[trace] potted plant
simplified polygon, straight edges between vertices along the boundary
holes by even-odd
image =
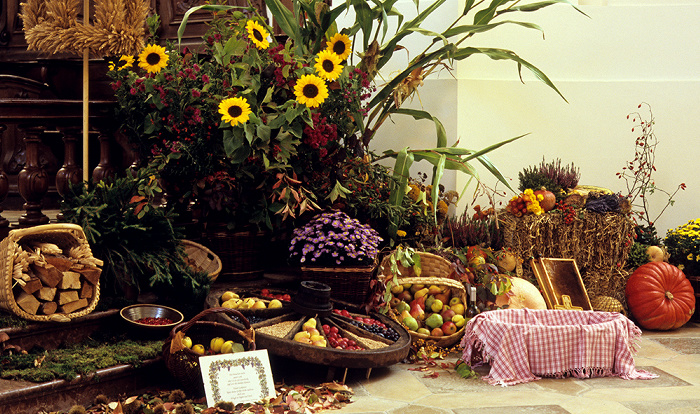
[[[193,271],[186,263],[179,230],[173,226],[174,218],[172,209],[166,209],[156,206],[153,202],[155,196],[161,191],[152,172],[142,168],[137,174],[89,185],[83,183],[73,186],[60,205],[63,220],[81,225],[95,257],[105,262],[101,278],[101,291],[103,300],[117,302],[125,298],[133,302],[141,292],[152,292],[161,303],[174,305],[184,312],[183,303],[200,307],[208,291],[210,283],[207,273]]]
[[[332,288],[331,296],[348,302],[363,303],[368,293],[370,282],[376,265],[379,245],[382,240],[377,231],[340,211],[329,211],[317,215],[303,226],[295,229],[289,247],[289,259],[292,264],[301,266],[303,279],[326,283]]]
[[[695,219],[689,221],[685,224],[668,231],[664,240],[664,244],[670,256],[669,261],[677,265],[687,276],[700,276],[700,219]]]

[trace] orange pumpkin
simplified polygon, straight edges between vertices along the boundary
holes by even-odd
[[[695,310],[695,297],[693,287],[680,269],[666,262],[649,262],[636,269],[630,277],[626,286],[626,297],[631,314],[643,328],[653,330],[669,330],[678,328],[688,322]]]

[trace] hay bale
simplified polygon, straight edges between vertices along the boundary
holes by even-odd
[[[508,213],[498,215],[504,236],[504,246],[509,248],[520,257],[525,259],[538,256],[545,257],[575,259],[589,297],[602,296],[610,296],[625,304],[624,290],[629,273],[623,270],[633,243],[634,224],[627,215],[616,213],[595,214],[584,210],[574,218],[571,223],[565,223],[563,214],[556,210],[539,216],[531,215],[516,217]],[[525,265],[526,277],[532,275],[532,270]]]

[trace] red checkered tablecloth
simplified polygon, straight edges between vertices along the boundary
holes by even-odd
[[[491,365],[490,374],[482,379],[493,385],[512,385],[539,379],[544,376],[559,378],[570,376],[585,378],[604,376],[616,376],[626,379],[652,379],[658,376],[646,371],[636,369],[632,355],[641,336],[641,330],[621,313],[563,310],[505,309],[480,313],[467,324],[462,342],[464,360],[475,366],[485,362]]]

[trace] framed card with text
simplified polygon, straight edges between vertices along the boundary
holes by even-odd
[[[201,356],[199,360],[208,406],[213,407],[217,402],[252,403],[276,396],[276,393],[267,350],[257,350],[253,351],[205,356]]]

